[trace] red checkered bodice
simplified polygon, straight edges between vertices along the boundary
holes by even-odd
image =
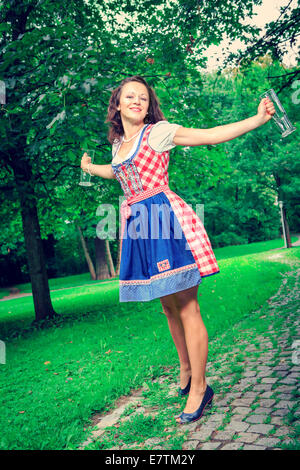
[[[112,164],[112,167],[115,174],[122,187],[124,194],[127,198],[140,193],[146,190],[155,188],[161,185],[168,185],[169,150],[159,153],[152,149],[148,143],[148,138],[150,131],[154,124],[149,124],[143,131],[135,153],[130,157],[119,164]]]

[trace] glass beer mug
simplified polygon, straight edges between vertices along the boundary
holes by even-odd
[[[280,130],[282,137],[286,137],[297,129],[293,126],[288,117],[285,110],[280,101],[277,95],[273,89],[270,89],[260,95],[260,99],[268,98],[272,101],[275,108],[275,113],[272,118],[276,125],[279,130]]]
[[[79,185],[84,186],[92,186],[93,184],[91,181],[91,174],[90,176],[89,172],[86,172],[81,169],[80,180]],[[82,149],[83,153],[87,153],[87,155],[91,158],[91,162],[89,163],[93,163],[94,161],[94,156],[95,152],[94,150],[86,149]]]

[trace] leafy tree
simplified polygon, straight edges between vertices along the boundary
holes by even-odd
[[[88,106],[84,99],[85,92],[96,83],[91,74],[95,70],[96,54],[90,44],[96,31],[104,29],[104,22],[95,9],[82,2],[69,2],[67,11],[60,2],[39,1],[25,2],[16,1],[2,3],[1,12],[1,28],[4,33],[1,43],[2,57],[0,65],[0,72],[6,84],[6,95],[7,105],[2,108],[3,113],[0,131],[3,144],[0,152],[2,161],[1,176],[5,183],[2,189],[6,190],[6,203],[10,202],[16,211],[15,199],[19,203],[36,315],[37,320],[55,315],[50,297],[43,249],[41,239],[42,235],[39,220],[39,213],[47,220],[48,228],[44,227],[44,237],[57,226],[56,217],[64,207],[57,195],[60,185],[67,185],[72,180],[78,180],[78,157],[73,150],[90,142],[91,136],[95,135],[96,115],[96,100],[92,105],[88,113],[83,109]],[[80,209],[74,205],[73,211],[80,217]],[[81,119],[86,119],[87,132],[81,124]]]
[[[280,92],[285,88],[290,87],[293,82],[299,77],[300,71],[299,67],[293,67],[292,70],[287,71],[283,64],[284,60],[284,56],[290,47],[297,47],[300,53],[300,47],[297,43],[299,37],[300,23],[300,1],[297,0],[296,5],[293,0],[289,0],[287,5],[280,7],[280,12],[277,19],[266,24],[265,29],[265,33],[261,35],[261,29],[260,28],[245,40],[247,46],[244,51],[239,50],[237,53],[230,53],[224,62],[224,66],[235,64],[239,64],[243,68],[247,69],[252,62],[268,54],[271,56],[272,60],[281,63],[283,70],[278,69],[278,74],[274,75],[269,75],[268,78],[276,87]],[[297,63],[299,66],[300,54],[297,55]]]
[[[286,230],[289,234],[289,223],[296,230],[296,222],[299,217],[299,208],[296,204],[299,184],[299,158],[297,150],[299,146],[299,134],[295,132],[286,138],[282,138],[272,121],[266,125],[247,134],[224,144],[224,148],[232,168],[223,181],[225,185],[214,192],[213,205],[221,193],[223,202],[219,204],[226,209],[224,215],[220,214],[217,220],[227,219],[233,233],[239,234],[250,242],[267,239],[276,234],[280,226],[280,219],[278,209],[274,204],[276,199],[284,202],[284,215]],[[260,93],[269,88],[268,77],[270,70],[276,74],[281,65],[277,62],[273,63],[269,56],[255,62],[246,70],[239,68],[227,69],[225,74],[210,78],[209,87],[213,87],[216,91],[214,95],[215,113],[220,117],[220,121],[228,122],[243,119],[256,112]],[[290,90],[285,89],[281,97],[282,102],[293,123],[297,126],[299,121],[296,112],[296,107],[291,99]],[[228,241],[225,227],[222,236]],[[220,237],[216,236],[214,240],[219,243]]]

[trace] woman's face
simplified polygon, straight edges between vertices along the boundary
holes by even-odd
[[[120,111],[121,119],[129,121],[136,124],[144,121],[147,112],[149,107],[149,96],[148,91],[145,85],[139,82],[133,81],[125,84],[122,88],[121,92],[119,105],[117,109]]]

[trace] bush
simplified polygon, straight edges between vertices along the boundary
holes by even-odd
[[[226,232],[222,232],[222,233],[213,237],[211,237],[212,243],[214,248],[225,247],[223,246],[234,245],[238,245],[247,244],[249,239],[244,236],[240,235],[239,235],[233,232],[227,231]]]

